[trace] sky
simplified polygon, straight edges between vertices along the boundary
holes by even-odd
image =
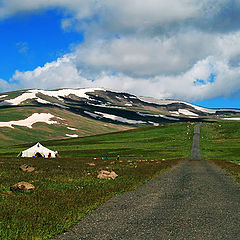
[[[121,90],[141,96],[183,100],[203,106],[210,107],[240,108],[240,0],[126,0],[16,0],[0,0],[0,93],[14,90],[35,88],[42,89],[71,88],[100,87]]]

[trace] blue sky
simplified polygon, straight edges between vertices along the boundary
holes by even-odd
[[[107,0],[71,0],[21,0],[2,0],[0,4],[0,29],[1,35],[0,54],[0,92],[4,92],[19,89],[39,88],[50,89],[65,87],[103,87],[122,90],[139,95],[150,96],[158,98],[178,99],[188,101],[206,107],[240,108],[240,3],[236,0],[219,0],[217,6],[213,0],[196,1],[173,0],[165,1],[151,0],[147,1],[141,0],[117,0],[113,1]]]
[[[25,14],[17,15],[2,21],[0,21],[0,30],[2,38],[0,48],[1,55],[0,62],[0,77],[7,80],[10,79],[16,70],[24,71],[33,70],[38,66],[42,66],[47,62],[53,61],[70,51],[73,46],[84,41],[84,36],[82,32],[70,31],[64,31],[61,27],[61,13],[58,11],[50,10],[48,11],[43,11],[32,14]]]

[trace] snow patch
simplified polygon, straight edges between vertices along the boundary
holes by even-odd
[[[238,117],[234,117],[232,118],[222,118],[225,120],[229,120],[240,121],[240,118]]]
[[[184,109],[180,109],[177,111],[181,114],[194,117],[198,117],[199,115],[192,112],[188,110]]]
[[[163,115],[160,114],[158,115],[147,114],[138,112],[137,114],[141,116],[142,116],[146,117],[144,116],[149,117],[159,117],[169,120],[177,120],[177,121],[180,119],[176,118],[170,117]]]
[[[161,117],[168,120],[173,120],[178,121],[180,119],[176,118],[170,117],[163,115],[158,115]]]
[[[28,90],[30,91],[26,92],[19,96],[13,99],[7,100],[6,100],[3,102],[1,103],[4,105],[18,105],[27,100],[28,99],[32,99],[36,98],[36,93],[37,93],[36,91],[38,90]]]
[[[240,113],[240,109],[217,109],[217,111],[222,111],[235,112]]]
[[[1,95],[0,98],[3,98],[9,96],[7,95]]]
[[[68,127],[66,128],[73,131],[74,131],[78,130],[76,128]]]
[[[90,115],[91,117],[98,118],[102,118],[102,116],[100,116],[94,113],[86,111],[84,111],[84,113]]]
[[[153,124],[155,126],[159,126],[159,123],[155,123],[155,122],[148,121],[148,123]]]
[[[170,113],[175,115],[179,115],[179,112],[177,111],[170,111]]]
[[[132,106],[132,104],[130,103],[126,103],[125,106]]]
[[[18,105],[25,101],[29,99],[38,99],[37,94],[40,93],[48,96],[57,98],[57,99],[62,101],[61,97],[66,97],[72,94],[78,97],[89,99],[89,96],[85,94],[89,92],[93,92],[97,90],[104,90],[101,88],[90,88],[86,89],[70,89],[50,90],[49,91],[43,90],[39,90],[35,89],[33,90],[29,90],[21,95],[13,99],[7,100],[6,100],[0,105]]]
[[[14,128],[13,125],[18,126],[22,126],[30,128],[32,128],[32,126],[34,123],[43,122],[49,124],[58,124],[58,122],[56,121],[51,121],[49,120],[55,117],[55,116],[49,113],[34,113],[29,117],[23,120],[14,121],[4,122],[0,122],[0,127],[5,127]]]
[[[59,100],[63,100],[59,97],[66,97],[70,95],[74,95],[78,97],[89,99],[89,96],[85,94],[89,92],[93,92],[97,90],[103,90],[100,88],[89,88],[85,89],[63,89],[51,91],[40,90],[36,90],[43,94],[51,97],[55,97],[59,99]]]
[[[69,134],[66,134],[67,137],[70,137],[75,138],[79,136],[76,134],[71,134],[73,135]]]
[[[189,103],[183,102],[183,103],[192,107],[199,111],[211,114],[215,114],[216,112],[216,110],[214,109],[210,109],[202,107],[197,106]]]
[[[114,115],[110,114],[109,114],[98,112],[95,111],[95,113],[102,116],[102,117],[116,121],[123,122],[123,123],[136,124],[144,124],[147,122],[137,120],[133,120],[129,119]]]
[[[213,109],[210,109],[202,107],[197,106],[183,101],[174,100],[158,99],[153,98],[149,97],[141,97],[143,96],[139,97],[140,100],[148,103],[151,103],[159,105],[167,105],[175,103],[180,103],[190,106],[195,109],[199,111],[204,112],[211,114],[215,114],[217,110]]]
[[[144,113],[137,112],[138,115],[142,116],[146,117],[144,116],[151,117],[159,117],[159,115],[155,115]]]
[[[36,99],[36,101],[40,102],[38,103],[47,104],[51,104],[51,102],[44,100],[40,98]]]
[[[45,104],[49,104],[60,107],[60,108],[69,109],[69,107],[56,103],[52,103],[48,101],[44,100],[40,98],[37,98],[39,99],[35,99],[40,103]]]

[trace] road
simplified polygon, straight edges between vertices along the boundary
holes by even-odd
[[[233,177],[214,165],[202,159],[200,152],[199,140],[200,130],[199,125],[195,127],[191,154],[191,158],[182,162],[156,179],[150,181],[134,191],[119,195],[104,204],[78,224],[71,231],[59,236],[57,239],[66,240],[80,239],[123,240],[147,240],[151,239],[168,240],[179,240],[183,239],[190,240],[194,239],[213,240],[233,240],[240,239],[240,190],[239,185],[235,182]]]

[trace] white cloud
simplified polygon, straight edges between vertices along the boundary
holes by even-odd
[[[110,75],[105,72],[101,72],[95,79],[94,81],[83,76],[78,72],[76,64],[74,61],[76,59],[65,56],[64,58],[52,63],[47,63],[44,67],[35,69],[34,71],[24,72],[17,72],[13,78],[14,81],[19,81],[22,88],[46,88],[47,85],[49,88],[66,87],[105,87],[128,91],[137,95],[152,96],[160,98],[171,98],[191,100],[211,98],[221,96],[228,96],[235,93],[240,90],[239,78],[240,72],[240,67],[236,68],[231,68],[227,62],[223,62],[218,60],[213,57],[209,57],[203,60],[198,61],[191,69],[184,73],[177,75],[169,76],[157,75],[153,77],[131,77],[124,74]],[[197,78],[205,81],[205,85],[199,85],[193,84]],[[209,77],[212,72],[216,73],[216,78],[214,82],[209,81]]]
[[[80,69],[84,70],[84,66],[91,69],[91,72],[96,71],[103,71],[120,72],[136,76],[153,76],[159,74],[165,75],[170,74],[176,74],[187,70],[191,68],[192,64],[201,59],[204,58],[214,51],[215,47],[215,39],[212,39],[212,36],[208,34],[201,34],[197,32],[189,32],[177,34],[168,38],[157,38],[159,37],[152,38],[144,37],[140,39],[133,37],[124,37],[120,39],[113,39],[109,41],[97,41],[92,44],[86,44],[79,47],[76,52],[77,59],[77,63]],[[198,49],[198,54],[196,54],[196,49]]]
[[[24,72],[16,71],[11,81],[18,82],[22,88],[40,88],[44,89],[46,88],[51,89],[59,87],[78,87],[79,82],[84,85],[85,79],[80,76],[76,68],[72,63],[73,57],[69,55],[67,55],[62,58],[60,58],[56,61],[50,63],[46,63],[43,67],[39,67],[32,71],[28,71]]]

